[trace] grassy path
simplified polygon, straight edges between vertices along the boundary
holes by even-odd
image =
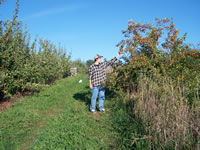
[[[58,80],[56,84],[43,90],[37,95],[25,97],[17,101],[15,105],[7,110],[0,113],[0,149],[11,150],[41,149],[42,150],[49,149],[53,150],[60,149],[97,149],[117,149],[118,145],[117,142],[117,138],[121,132],[116,131],[111,118],[112,118],[110,107],[112,104],[107,100],[105,104],[107,108],[107,113],[100,113],[92,114],[88,111],[90,99],[90,91],[88,84],[87,75]],[[81,78],[83,83],[77,83]]]

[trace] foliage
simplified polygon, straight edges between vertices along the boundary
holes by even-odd
[[[200,51],[196,48],[191,48],[188,44],[184,44],[186,33],[182,38],[178,37],[179,32],[175,27],[174,23],[169,19],[160,19],[156,18],[153,25],[148,23],[144,24],[136,23],[131,20],[128,25],[128,29],[121,32],[124,34],[125,40],[121,41],[118,45],[123,53],[123,60],[116,64],[113,74],[108,79],[108,87],[124,97],[125,92],[128,100],[133,101],[131,106],[135,109],[135,115],[139,115],[143,122],[147,132],[146,133],[155,138],[154,139],[153,147],[158,148],[156,142],[160,144],[160,147],[172,147],[184,149],[193,146],[198,138],[194,134],[199,134],[197,130],[193,132],[193,128],[200,128],[191,120],[195,120],[199,113],[199,99],[200,85],[199,87],[200,79]],[[161,121],[167,120],[172,123],[172,127],[174,122],[174,127],[168,129],[164,122]],[[186,122],[192,126],[188,126],[177,121],[178,117]],[[157,116],[155,115],[153,110],[148,112],[154,105],[156,109]],[[181,133],[180,138],[171,135],[174,133]],[[179,131],[175,126],[184,126],[186,127]],[[168,115],[163,114],[166,112],[173,112],[173,117]],[[179,112],[184,112],[186,115],[180,117]],[[159,129],[154,123],[163,127]],[[173,111],[172,105],[177,106]],[[160,118],[161,122],[155,121],[155,120]],[[164,108],[165,112],[161,111],[161,108]],[[164,134],[158,129],[164,130]],[[145,103],[150,104],[146,106],[144,107]],[[168,120],[170,116],[172,120]],[[162,137],[166,135],[166,139]],[[172,140],[172,143],[167,142]],[[171,95],[174,98],[170,98]]]
[[[0,0],[0,5],[2,5],[3,4],[5,0]]]
[[[94,62],[94,60],[90,59],[86,61],[86,64],[89,69],[89,66],[93,64]]]
[[[0,75],[1,73],[0,80],[0,85],[1,91],[0,93],[1,97],[9,97],[17,92],[20,92],[26,90],[38,90],[42,85],[51,83],[57,79],[68,76],[69,72],[69,65],[70,55],[67,56],[64,49],[60,48],[57,48],[54,44],[47,40],[40,39],[39,44],[39,50],[37,50],[37,39],[35,39],[33,43],[30,43],[30,36],[27,32],[23,30],[23,24],[17,20],[18,13],[19,9],[19,3],[17,0],[15,12],[12,20],[0,21]]]
[[[76,67],[77,69],[77,73],[82,74],[86,74],[88,70],[87,65],[84,63],[86,62],[84,62],[79,59],[72,61],[70,64],[71,67]]]

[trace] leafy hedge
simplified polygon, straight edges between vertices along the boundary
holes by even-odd
[[[140,117],[146,130],[146,135],[152,137],[153,141],[151,146],[155,149],[165,148],[168,149],[172,148],[179,149],[189,149],[198,144],[199,140],[196,135],[200,135],[199,131],[200,127],[199,125],[200,103],[200,50],[197,48],[193,48],[188,44],[183,43],[187,35],[180,37],[178,36],[179,32],[176,28],[172,20],[166,19],[158,19],[157,17],[153,24],[146,23],[146,24],[135,23],[133,20],[129,21],[128,29],[121,32],[124,34],[125,39],[121,41],[118,45],[123,53],[123,59],[115,66],[114,71],[109,77],[107,84],[109,88],[113,90],[121,96],[123,100],[128,99],[124,102],[132,109],[135,115]]]
[[[43,85],[51,83],[57,79],[68,76],[69,74],[69,67],[70,55],[71,54],[67,55],[64,48],[57,48],[54,44],[47,40],[40,39],[38,43],[37,38],[31,44],[30,40],[30,36],[23,28],[23,24],[17,20],[19,2],[17,0],[17,6],[14,14],[12,20],[0,21],[0,90],[1,88],[0,95],[0,99],[9,97],[17,92],[20,92],[26,90],[38,90]]]
[[[188,44],[184,44],[184,42],[186,35],[182,37],[178,37],[179,31],[175,27],[174,23],[168,19],[159,19],[157,18],[154,23],[154,26],[148,23],[143,25],[139,23],[134,23],[134,21],[130,21],[127,30],[122,31],[126,39],[121,41],[118,45],[123,53],[123,59],[117,66],[113,75],[113,79],[110,85],[114,85],[118,91],[121,88],[126,91],[127,88],[131,88],[132,84],[136,82],[140,72],[147,72],[148,74],[155,71],[162,76],[167,76],[171,78],[175,84],[179,84],[183,85],[187,87],[187,91],[188,103],[190,106],[193,104],[196,97],[199,97],[200,83],[200,50],[197,48],[193,48]],[[116,75],[118,80],[116,80]]]

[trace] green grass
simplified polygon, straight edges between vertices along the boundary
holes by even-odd
[[[39,150],[43,150],[47,149],[53,150],[60,149],[58,150],[73,149],[138,149],[142,144],[143,148],[145,144],[139,142],[139,147],[136,145],[130,146],[133,138],[143,136],[139,134],[138,135],[137,124],[133,124],[134,120],[127,114],[116,100],[108,97],[105,102],[106,113],[97,112],[96,114],[89,113],[89,109],[91,92],[88,86],[88,82],[87,75],[80,75],[76,77],[72,77],[60,80],[50,87],[44,89],[39,93],[19,99],[15,104],[7,110],[0,113],[0,150],[24,150],[28,149]],[[83,83],[77,83],[81,78]],[[109,96],[109,92],[107,92],[107,96]]]

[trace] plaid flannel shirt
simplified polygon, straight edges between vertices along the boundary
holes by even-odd
[[[93,84],[93,88],[95,86],[99,86],[105,83],[106,79],[106,73],[105,71],[108,66],[113,64],[117,59],[116,57],[107,62],[99,63],[98,65],[96,64],[92,64],[89,68],[88,79],[91,80],[92,86]]]

